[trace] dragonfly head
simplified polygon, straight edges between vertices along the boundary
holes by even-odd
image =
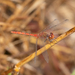
[[[54,38],[54,34],[51,32],[49,36],[49,39],[53,39]]]

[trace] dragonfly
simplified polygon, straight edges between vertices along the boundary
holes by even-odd
[[[37,54],[37,46],[38,38],[44,38],[45,39],[44,41],[45,43],[48,39],[51,43],[51,40],[55,39],[54,33],[52,32],[51,31],[48,35],[47,32],[45,31],[47,31],[54,28],[54,27],[58,26],[62,24],[66,21],[68,21],[68,19],[66,19],[60,23],[53,25],[53,22],[57,22],[59,20],[55,19],[54,21],[43,30],[39,33],[37,34],[33,34],[22,32],[15,31],[11,31],[11,33],[18,34],[27,35],[31,36],[36,37],[36,47],[35,56],[35,60],[36,62]],[[47,51],[43,52],[42,54],[47,63],[49,62],[48,55]]]

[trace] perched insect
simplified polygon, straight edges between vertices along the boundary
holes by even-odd
[[[52,24],[55,20],[56,21],[58,20],[56,19],[47,27],[39,33],[37,34],[32,34],[21,32],[15,31],[11,31],[11,33],[18,34],[20,34],[32,36],[36,37],[38,39],[40,37],[45,39],[44,43],[47,39],[48,40],[51,42],[51,40],[55,39],[54,34],[55,33],[51,32],[48,34],[47,35],[46,31],[51,29],[57,26],[62,24],[63,23],[69,19],[67,19],[58,24],[54,25]],[[43,56],[45,59],[48,64],[48,55],[46,51],[45,53],[44,51]],[[36,45],[35,58],[36,58],[37,54],[37,44],[38,40],[36,40]],[[51,24],[53,25],[51,27]],[[36,60],[36,59],[35,59],[35,60]]]

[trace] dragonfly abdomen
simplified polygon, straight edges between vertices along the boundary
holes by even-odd
[[[19,31],[15,32],[17,31],[11,31],[11,33],[18,34],[28,35],[36,37],[39,35],[36,34],[32,34],[21,32],[17,32]]]

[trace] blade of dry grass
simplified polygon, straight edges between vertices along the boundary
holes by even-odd
[[[70,74],[69,70],[63,62],[59,62],[60,69],[62,70],[65,75],[71,75],[71,72]]]
[[[25,1],[22,5],[18,5],[15,10],[13,15],[11,16],[10,17],[7,21],[7,23],[10,23],[21,13],[24,8],[31,0],[29,0]]]
[[[75,27],[73,27],[73,28],[66,32],[61,35],[54,40],[50,43],[46,45],[37,51],[37,56],[44,52],[46,50],[53,46],[55,44],[63,39],[74,32],[75,32]],[[35,56],[35,51],[34,53],[30,55],[21,61],[17,64],[16,63],[15,68],[10,69],[2,74],[3,75],[5,74],[6,75],[11,72],[13,71],[13,69],[17,72],[18,72],[21,66],[32,60]]]
[[[0,0],[0,3],[6,4],[7,5],[14,9],[15,9],[16,6],[15,5],[13,2],[6,0]]]
[[[23,21],[23,25],[20,26],[23,28],[27,27],[26,26],[34,17],[40,10],[40,7],[38,7],[34,13],[31,13],[33,14],[29,17],[28,18],[24,23]]]
[[[25,2],[21,5],[18,5],[18,6],[15,11],[13,15],[7,20],[7,23],[11,23],[15,18],[16,17],[21,13],[24,8],[31,0],[27,1],[26,0],[27,3],[25,5]],[[28,10],[23,13],[25,14],[22,14],[22,17],[29,14],[29,13],[38,7],[43,1],[44,0],[39,1],[41,0],[35,0],[31,7],[29,8],[28,9]]]

